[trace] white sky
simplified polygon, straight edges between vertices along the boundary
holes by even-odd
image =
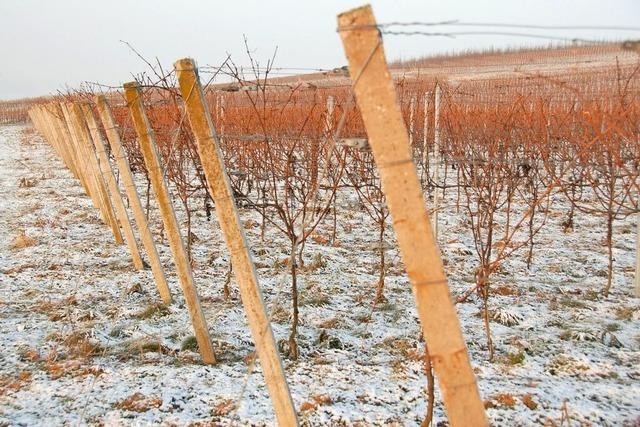
[[[331,68],[346,64],[336,28],[336,14],[362,4],[362,1],[344,0],[287,1],[139,0],[0,0],[0,100],[49,94],[68,86],[76,87],[85,80],[115,85],[131,80],[131,75],[145,70],[145,66],[120,40],[127,40],[148,59],[158,57],[168,69],[176,59],[192,56],[201,64],[218,64],[230,53],[237,64],[247,64],[243,43],[243,34],[247,35],[256,57],[264,63],[278,46],[276,66]],[[640,0],[454,0],[446,1],[372,0],[378,22],[403,21],[437,21],[457,19],[461,21],[523,23],[530,24],[640,26]],[[470,36],[457,38],[385,36],[385,47],[389,59],[402,58],[481,47],[498,47],[540,44],[537,40],[500,36]],[[608,31],[530,31],[571,37],[619,39],[640,38],[640,33]]]

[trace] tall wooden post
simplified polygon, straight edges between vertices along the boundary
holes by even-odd
[[[109,192],[102,176],[92,141],[79,103],[71,103],[69,106],[71,114],[72,124],[75,128],[81,148],[85,153],[85,157],[89,165],[92,177],[96,183],[97,193],[106,216],[108,225],[110,226],[117,244],[123,244],[124,242],[113,208],[110,198]]]
[[[326,100],[325,128],[326,138],[331,138],[333,134],[334,127],[333,123],[334,107],[334,96],[328,96]]]
[[[141,240],[148,257],[157,288],[162,299],[165,304],[170,304],[172,300],[171,294],[163,268],[150,230],[146,218],[143,207],[138,194],[126,154],[122,145],[112,113],[103,95],[98,95],[95,99],[96,105],[110,145],[117,166],[119,171],[121,181],[124,188],[139,231]]]
[[[416,98],[415,96],[411,96],[409,106],[409,145],[413,148],[414,139],[415,123]]]
[[[434,234],[437,242],[439,234],[439,210],[441,209],[440,194],[440,190],[438,186],[440,183],[440,165],[441,161],[440,148],[440,140],[441,136],[440,129],[441,88],[439,84],[437,84],[435,89],[434,104],[434,181],[435,185],[433,201],[434,199],[434,211],[433,224]]]
[[[58,141],[54,136],[51,128],[47,120],[48,114],[44,105],[38,105],[31,110],[32,113],[31,118],[35,125],[37,129],[43,136],[45,140],[54,150],[59,157],[65,162],[65,159],[60,147]]]
[[[70,107],[67,103],[60,103],[59,106],[63,116],[62,123],[63,123],[70,151],[73,154],[75,163],[78,167],[78,171],[86,193],[91,199],[94,206],[99,212],[104,223],[108,225],[108,220],[98,195],[97,186],[96,182],[91,173],[90,164],[85,155],[85,151],[81,147],[72,118]]]
[[[151,183],[157,198],[161,214],[177,270],[179,279],[189,312],[197,341],[204,363],[215,365],[216,359],[204,314],[201,307],[188,258],[173,207],[168,186],[164,178],[163,171],[154,136],[146,115],[137,83],[131,82],[124,85],[125,95],[131,114]]]
[[[81,107],[97,155],[98,165],[101,173],[108,187],[116,214],[123,231],[126,242],[133,261],[134,267],[138,270],[142,270],[144,266],[125,205],[124,204],[115,176],[107,155],[105,146],[94,116],[93,111],[88,104],[82,104]]]
[[[428,137],[429,129],[429,117],[428,113],[429,109],[429,100],[432,92],[425,92],[423,99],[423,107],[424,111],[423,116],[423,148],[422,163],[423,175],[428,178],[426,174],[429,169],[428,167],[429,157]]]
[[[409,139],[396,96],[394,85],[388,69],[379,32],[370,6],[366,6],[338,15],[338,26],[349,64],[350,74],[354,80],[353,88],[361,112],[375,160],[380,172],[382,184],[392,218],[399,246],[413,290],[419,315],[435,371],[439,378],[444,403],[452,426],[487,426],[487,421],[455,309],[450,296],[440,254],[429,220],[409,144]]]
[[[65,140],[65,136],[61,133],[57,122],[61,118],[62,113],[57,103],[50,103],[44,106],[46,113],[46,117],[45,119],[50,127],[53,138],[57,141],[58,146],[66,166],[73,174],[77,178],[79,178],[76,166],[73,161],[73,157],[69,149],[69,142]]]
[[[636,230],[637,228],[636,245],[636,261],[635,282],[635,286],[634,293],[636,297],[640,297],[640,214],[636,214],[637,218],[636,219],[637,225]]]
[[[219,112],[220,134],[220,139],[224,138],[225,132],[225,125],[226,107],[226,103],[224,95],[220,95],[218,99],[219,99]]]
[[[108,197],[106,190],[99,174],[95,160],[95,154],[88,149],[85,133],[86,129],[82,129],[82,123],[73,103],[62,103],[61,105],[68,128],[70,132],[73,149],[76,153],[80,167],[81,174],[85,177],[88,193],[92,200],[96,209],[100,212],[103,222],[111,227],[113,233],[117,243],[119,244],[123,242],[118,226],[113,215],[113,211],[109,209],[110,205],[107,205]]]
[[[51,106],[52,115],[51,116],[53,124],[56,129],[60,139],[65,146],[71,162],[74,166],[76,176],[85,190],[86,193],[89,194],[88,185],[82,172],[78,158],[78,154],[74,148],[72,138],[62,107],[60,103],[53,103]]]
[[[192,59],[183,59],[174,63],[180,88],[189,120],[196,140],[198,152],[206,179],[208,190],[215,203],[216,211],[226,244],[230,252],[234,272],[236,276],[243,304],[257,352],[263,368],[266,383],[272,399],[278,424],[282,426],[294,426],[298,424],[295,409],[290,394],[263,299],[254,265],[234,200],[231,186],[225,169],[217,135],[210,116],[195,64]]]

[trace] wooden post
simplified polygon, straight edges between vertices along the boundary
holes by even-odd
[[[81,149],[75,127],[72,123],[72,118],[70,108],[67,103],[59,103],[60,110],[63,114],[63,130],[65,131],[70,151],[73,155],[75,160],[74,162],[78,167],[78,171],[86,193],[90,196],[94,206],[99,212],[104,223],[107,224],[108,220],[100,201],[96,187],[96,183],[90,171],[90,164],[85,155],[85,151]]]
[[[410,100],[409,109],[409,145],[413,148],[414,137],[415,123],[416,97],[415,96],[411,96]]]
[[[118,225],[108,191],[100,170],[94,147],[83,116],[80,105],[72,102],[69,106],[71,120],[76,132],[77,140],[85,154],[84,155],[89,167],[90,174],[96,185],[97,196],[104,212],[106,219],[106,223],[110,226],[117,244],[123,244],[124,241]]]
[[[438,83],[435,88],[434,105],[434,182],[436,186],[434,190],[434,206],[433,227],[436,243],[439,235],[439,211],[441,207],[440,204],[440,192],[438,187],[440,179],[440,164],[441,160],[440,151],[440,116],[441,94],[440,86]]]
[[[635,282],[635,286],[634,293],[636,297],[640,297],[640,214],[637,214],[637,219],[636,217],[637,225],[636,248],[636,261]]]
[[[216,211],[226,244],[229,250],[234,272],[236,276],[243,304],[257,352],[259,356],[278,422],[282,426],[298,426],[296,413],[288,387],[263,299],[254,265],[235,203],[230,183],[225,169],[217,135],[210,116],[195,64],[192,59],[183,59],[174,63],[180,88],[189,120],[196,140],[198,152],[206,179],[208,190],[215,203]]]
[[[225,125],[226,107],[226,103],[224,95],[220,95],[219,100],[220,104],[219,105],[220,110],[219,111],[220,134],[220,139],[222,142],[222,138],[224,138],[225,132]]]
[[[56,140],[64,162],[67,167],[73,174],[77,178],[79,178],[76,165],[73,160],[69,147],[69,143],[59,129],[58,122],[62,116],[62,112],[57,103],[50,103],[45,106],[46,114],[46,120],[51,130],[52,135],[55,141]]]
[[[207,364],[216,364],[216,359],[207,325],[200,303],[193,277],[191,268],[170,197],[170,193],[163,174],[163,170],[157,150],[154,136],[146,115],[137,83],[132,82],[124,84],[125,97],[130,110],[135,128],[151,183],[157,198],[161,214],[177,270],[179,279],[189,312],[195,335],[203,361]]]
[[[88,160],[85,156],[85,152],[81,148],[75,128],[72,123],[71,112],[69,106],[65,103],[59,103],[60,110],[63,114],[62,120],[68,143],[69,149],[74,158],[74,162],[77,166],[79,175],[86,193],[91,199],[94,206],[100,214],[103,222],[107,224],[108,220],[98,195],[96,188],[96,183],[90,171],[90,164]]]
[[[332,138],[333,134],[333,126],[334,104],[334,96],[328,96],[326,100],[326,109],[325,124],[325,128],[326,138]]]
[[[435,371],[439,378],[444,403],[452,426],[484,426],[488,425],[455,309],[450,296],[439,250],[432,231],[412,156],[407,132],[398,103],[393,82],[387,66],[382,44],[370,5],[346,12],[338,16],[338,27],[349,64],[350,74],[354,80],[353,87],[368,135],[370,144],[381,175],[382,187],[386,197],[400,249],[413,290],[419,315]]]
[[[171,294],[161,262],[150,230],[146,218],[145,213],[136,188],[133,177],[111,110],[106,101],[106,99],[102,94],[95,97],[96,105],[108,139],[116,164],[118,168],[121,180],[137,225],[142,243],[149,258],[149,261],[160,296],[165,304],[170,304],[172,300]]]
[[[51,129],[46,119],[47,117],[47,113],[43,105],[40,105],[31,110],[31,118],[36,128],[42,135],[45,140],[54,150],[59,157],[64,161],[64,158],[61,151],[57,140],[53,136]]]
[[[88,195],[87,184],[80,170],[80,166],[78,162],[77,154],[73,148],[73,146],[69,132],[62,109],[58,103],[50,103],[49,107],[51,123],[56,134],[67,155],[69,162],[69,167],[82,186]]]
[[[57,129],[59,135],[68,152],[71,162],[74,166],[76,175],[84,189],[87,195],[91,194],[90,193],[89,185],[84,174],[82,165],[79,160],[79,154],[74,147],[73,140],[62,105],[58,103],[54,103],[52,106],[52,112],[53,110],[52,118],[54,125]]]
[[[424,94],[423,103],[424,112],[423,115],[424,120],[423,123],[423,150],[422,163],[423,175],[427,177],[426,174],[428,169],[429,155],[428,139],[429,123],[429,117],[428,113],[429,107],[429,100],[432,92],[427,92]]]
[[[68,168],[66,155],[60,141],[55,133],[52,125],[50,121],[50,114],[45,105],[37,106],[36,114],[37,120],[39,123],[38,128],[49,144],[55,151],[58,156]]]
[[[100,171],[108,187],[116,214],[123,231],[125,239],[133,261],[134,267],[138,270],[142,270],[144,266],[125,205],[124,204],[115,176],[107,155],[105,146],[94,116],[93,111],[88,104],[82,104],[81,107],[97,156]]]
[[[80,174],[85,182],[85,191],[90,197],[94,206],[99,212],[104,223],[109,225],[109,219],[99,194],[98,185],[95,174],[93,173],[92,164],[89,160],[88,155],[83,144],[81,144],[75,120],[72,114],[71,104],[61,103],[60,106],[64,116],[65,127],[68,131],[71,149],[74,153]]]

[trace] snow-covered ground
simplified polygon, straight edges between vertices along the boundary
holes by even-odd
[[[169,308],[161,308],[150,270],[134,271],[124,246],[116,246],[81,187],[48,146],[26,126],[0,126],[0,412],[0,425],[235,425],[274,425],[272,409],[259,367],[251,363],[253,346],[233,280],[231,298],[225,302],[222,290],[229,262],[216,221],[207,222],[204,212],[195,212],[194,274],[220,362],[217,366],[201,366],[197,352],[188,349],[192,332],[157,216],[151,221],[176,300]],[[555,205],[540,236],[532,268],[528,270],[521,254],[515,254],[494,277],[490,306],[497,319],[492,325],[498,359],[488,363],[486,341],[478,302],[473,298],[457,307],[488,414],[493,425],[639,425],[640,416],[640,300],[632,296],[635,235],[634,218],[615,223],[615,279],[609,299],[598,294],[606,280],[606,252],[603,219],[577,214],[575,232],[563,234],[561,224],[566,206]],[[423,348],[411,291],[396,250],[391,251],[386,294],[388,302],[371,309],[377,277],[377,257],[371,248],[377,237],[373,223],[356,208],[339,217],[338,245],[330,248],[311,241],[306,248],[307,268],[301,275],[300,361],[285,360],[286,373],[304,425],[419,425],[426,409],[425,380],[421,359]],[[264,243],[260,239],[257,215],[241,209],[277,339],[287,338],[289,323],[289,278],[282,262],[287,256],[287,246],[276,230],[268,230]],[[441,214],[441,243],[453,294],[459,295],[472,285],[474,264],[473,241],[463,227],[462,215]],[[446,419],[440,400],[436,401],[434,426]]]

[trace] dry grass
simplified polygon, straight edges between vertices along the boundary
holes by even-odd
[[[32,376],[31,372],[27,371],[22,371],[16,376],[4,376],[0,377],[0,395],[7,395],[5,394],[12,391],[16,392],[28,385],[31,381]]]
[[[154,408],[159,408],[162,404],[162,398],[155,396],[146,396],[141,393],[137,392],[121,401],[117,402],[113,405],[115,408],[127,411],[136,412],[142,413]]]
[[[9,275],[19,274],[28,269],[33,269],[41,267],[37,264],[33,262],[29,262],[27,263],[10,268],[3,271],[4,274]]]
[[[86,366],[81,359],[79,360],[74,360],[58,361],[52,360],[48,361],[44,364],[43,368],[52,379],[58,379],[64,377],[77,377],[90,375],[98,376],[105,372],[103,369],[97,366]]]
[[[637,307],[629,306],[620,306],[622,307],[618,307],[615,311],[616,319],[619,320],[631,320],[633,317],[634,312],[638,309]]]
[[[153,339],[147,338],[148,339],[126,341],[123,346],[123,347],[118,350],[116,356],[122,361],[128,360],[137,355],[142,356],[147,353],[156,353],[164,355],[175,354],[175,352],[170,348],[164,345],[159,341]]]
[[[96,340],[91,337],[89,331],[83,330],[76,330],[67,335],[63,335],[58,333],[51,334],[48,338],[51,340],[59,342],[63,346],[66,351],[66,357],[84,359],[104,354],[105,348]]]
[[[316,253],[312,259],[310,263],[307,263],[303,266],[299,268],[300,272],[304,272],[309,273],[314,272],[327,266],[327,262],[321,253]]]
[[[31,188],[37,185],[38,180],[35,178],[30,179],[25,177],[21,177],[19,181],[19,185],[18,183],[19,188]]]
[[[300,306],[314,306],[318,307],[328,305],[331,301],[331,295],[327,291],[327,286],[320,283],[314,280],[307,280],[307,284],[305,288],[299,292],[299,302]]]
[[[156,303],[151,305],[150,305],[142,311],[136,314],[135,317],[138,319],[148,319],[157,316],[159,317],[168,315],[171,313],[168,307],[161,303]]]
[[[323,321],[322,322],[318,324],[318,328],[323,329],[335,329],[341,326],[343,323],[342,319],[341,319],[337,317],[333,317]]]
[[[492,396],[488,399],[484,401],[485,408],[514,408],[517,402],[514,396],[508,393],[499,393]]]
[[[39,313],[46,314],[51,321],[58,321],[66,319],[69,316],[70,308],[78,305],[77,298],[73,295],[64,299],[56,301],[41,301],[34,306],[34,311]]]
[[[188,337],[184,339],[181,345],[181,351],[191,350],[192,351],[197,352],[199,348],[195,336],[188,336]]]
[[[40,202],[35,202],[18,213],[17,216],[22,217],[35,213],[35,212],[44,208],[44,205]]]
[[[49,223],[49,222],[47,219],[43,218],[39,218],[35,220],[33,224],[36,227],[41,228],[41,229],[46,227]]]
[[[303,402],[300,407],[300,412],[307,412],[314,411],[320,406],[331,405],[333,402],[330,396],[323,394],[311,396],[310,400]]]
[[[215,406],[211,411],[211,416],[225,416],[231,413],[236,407],[235,402],[231,399],[224,399],[217,404]]]
[[[30,236],[28,236],[24,230],[19,230],[17,236],[13,240],[10,245],[10,249],[18,250],[37,245],[37,240]]]
[[[521,399],[523,404],[529,408],[530,410],[534,410],[538,408],[538,404],[534,401],[532,395],[530,394],[524,394]]]

